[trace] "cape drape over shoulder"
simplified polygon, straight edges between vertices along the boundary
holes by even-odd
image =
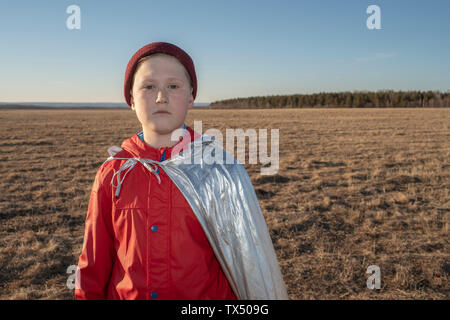
[[[190,143],[188,147],[170,159],[161,162],[151,161],[152,165],[158,165],[172,180],[184,196],[200,223],[222,269],[238,299],[266,300],[289,299],[287,292],[267,226],[250,179],[244,167],[221,147],[215,139],[205,134],[198,139]],[[142,164],[147,159],[138,159]],[[114,159],[112,155],[107,161]]]

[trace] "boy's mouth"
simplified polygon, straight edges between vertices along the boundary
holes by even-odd
[[[161,111],[154,112],[153,114],[170,114],[170,112],[163,110],[159,110]]]

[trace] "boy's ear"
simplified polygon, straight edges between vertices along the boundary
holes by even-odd
[[[132,93],[132,91],[130,88],[130,98],[131,108],[134,112],[135,110],[134,101]]]
[[[193,108],[193,104],[194,100],[193,95],[193,87],[191,87],[190,97],[189,101],[188,108],[189,109]]]

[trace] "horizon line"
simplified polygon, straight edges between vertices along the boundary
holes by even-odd
[[[127,106],[129,105],[125,102],[115,102],[107,101],[93,102],[85,101],[79,102],[75,102],[55,101],[57,102],[49,101],[31,101],[27,102],[21,101],[0,101],[0,104],[122,104]],[[212,102],[195,102],[194,100],[194,104],[209,104]]]

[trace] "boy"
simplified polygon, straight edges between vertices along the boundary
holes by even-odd
[[[192,59],[180,48],[170,43],[154,42],[143,47],[133,55],[126,69],[124,91],[126,100],[142,125],[142,132],[124,141],[121,148],[116,147],[108,150],[111,155],[98,171],[93,185],[86,219],[83,249],[79,260],[75,293],[75,299],[206,299],[223,300],[246,299],[288,299],[286,290],[266,225],[249,178],[242,166],[236,161],[232,164],[205,164],[203,152],[207,146],[215,145],[214,139],[205,135],[200,135],[184,124],[187,110],[192,108],[197,90],[197,80]],[[172,138],[180,132],[178,141]]]

